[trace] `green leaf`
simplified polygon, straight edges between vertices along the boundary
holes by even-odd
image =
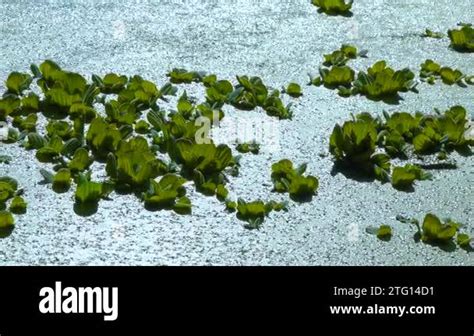
[[[235,212],[237,208],[237,202],[231,201],[226,201],[225,206],[226,204],[226,210],[230,212]]]
[[[188,84],[197,81],[201,78],[197,72],[189,72],[185,69],[174,68],[173,70],[166,75],[170,78],[170,82],[174,84],[179,84],[186,83]]]
[[[471,244],[472,240],[469,235],[465,234],[458,234],[457,237],[457,243],[460,247],[465,248],[469,248]]]
[[[356,166],[364,172],[368,174],[372,174],[374,170],[371,158],[375,151],[377,136],[377,131],[373,121],[365,120],[359,120],[355,121],[348,121],[343,124],[342,128],[338,125],[335,126],[330,140],[330,152],[336,159],[336,160],[349,166]]]
[[[75,194],[75,198],[77,203],[82,204],[92,203],[93,204],[98,202],[104,195],[103,183],[93,182],[85,175],[79,175],[78,179],[77,188]]]
[[[30,67],[30,69],[34,76],[34,78],[40,78],[42,75],[40,69],[35,64],[31,64]]]
[[[66,192],[70,189],[71,183],[71,172],[69,169],[65,168],[61,168],[56,174],[53,179],[52,186],[53,190],[58,193],[62,193]]]
[[[29,133],[27,136],[28,144],[28,148],[37,149],[39,149],[43,147],[47,144],[47,141],[41,136],[37,133]]]
[[[256,229],[260,228],[261,224],[262,224],[264,219],[267,214],[266,210],[265,203],[261,201],[246,202],[240,199],[239,199],[237,207],[237,216],[240,220],[247,221],[249,225],[246,226],[246,228],[251,229]]]
[[[0,121],[5,121],[7,116],[8,116],[16,111],[20,108],[21,103],[20,99],[11,96],[7,96],[7,97],[0,99]]]
[[[284,106],[283,102],[280,97],[273,96],[269,96],[264,102],[263,108],[267,114],[267,115],[277,117],[280,119],[291,119],[292,117],[291,104]]]
[[[367,73],[360,71],[354,83],[355,91],[370,98],[377,99],[381,99],[389,97],[396,97],[401,92],[413,91],[416,85],[414,81],[415,75],[413,72],[406,68],[401,70],[396,71],[386,65],[386,61],[379,61],[368,69]]]
[[[258,154],[260,150],[260,146],[258,143],[254,142],[249,142],[251,143],[240,143],[236,146],[236,150],[241,153],[247,153],[251,152],[253,154]]]
[[[320,8],[320,11],[325,13],[329,15],[342,15],[350,13],[350,10],[352,7],[353,0],[349,0],[346,4],[345,0],[312,0],[312,4]]]
[[[9,92],[13,93],[17,95],[22,95],[23,91],[29,89],[29,87],[32,81],[32,79],[30,75],[23,73],[16,72],[12,72],[8,77],[6,82],[6,86]]]
[[[228,97],[234,90],[232,85],[229,81],[223,80],[219,80],[206,90],[206,100],[211,106],[215,104],[219,105],[223,104],[227,101]]]
[[[40,102],[39,103],[39,98],[35,93],[31,93],[27,96],[24,96],[21,100],[21,108],[24,113],[34,113],[38,112],[40,108],[39,106]]]
[[[129,79],[125,76],[121,76],[114,73],[110,73],[105,75],[103,79],[101,79],[100,86],[99,86],[102,93],[109,94],[113,93],[117,94],[122,90],[124,89]]]
[[[76,102],[71,105],[69,109],[69,116],[73,119],[79,118],[80,119],[87,123],[91,122],[97,115],[97,113],[94,108],[88,106],[84,103],[80,102]]]
[[[69,157],[73,156],[77,149],[78,149],[82,146],[82,142],[76,138],[72,138],[65,142],[61,151],[61,154],[65,155]]]
[[[15,195],[15,192],[18,186],[17,181],[9,177],[0,177],[0,203],[4,203]]]
[[[13,178],[6,176],[2,176],[4,177],[0,177],[0,183],[4,183],[8,186],[14,191],[16,191],[18,187],[18,182]]]
[[[422,240],[425,242],[441,243],[445,243],[451,241],[457,233],[458,227],[455,223],[451,223],[443,224],[438,217],[432,214],[427,214],[423,222],[422,229]]]
[[[49,183],[53,183],[54,177],[54,175],[50,172],[44,169],[40,169],[40,172],[45,182]]]
[[[164,163],[155,157],[154,153],[150,149],[146,139],[139,137],[134,137],[127,142],[121,140],[119,148],[116,153],[117,161],[117,170],[119,182],[129,185],[133,187],[142,188],[149,180],[154,178],[166,171],[166,167]]]
[[[424,180],[431,179],[431,175],[423,171],[420,167],[415,165],[408,164],[403,167],[395,167],[392,174],[392,184],[394,188],[403,190],[412,187],[414,180]]]
[[[103,119],[99,117],[94,119],[90,125],[89,129],[87,133],[86,138],[88,144],[96,155],[103,158],[106,157],[109,152],[115,152],[122,137],[121,133],[114,124],[110,124],[106,123]]]
[[[319,185],[319,181],[316,177],[310,176],[304,177],[302,175],[306,169],[306,165],[302,165],[295,170],[291,161],[284,159],[272,165],[272,172],[271,176],[274,186],[274,191],[281,192],[288,192],[293,199],[297,201],[301,201],[314,195]]]
[[[89,158],[89,153],[87,149],[83,148],[77,148],[72,159],[69,163],[68,166],[71,171],[75,173],[76,172],[81,172],[85,170],[91,165],[92,161],[90,157]]]
[[[183,215],[187,214],[191,214],[192,210],[192,205],[190,199],[185,196],[182,197],[178,199],[173,207],[173,210],[177,213]]]
[[[38,118],[36,114],[32,113],[25,118],[24,118],[20,116],[16,116],[13,121],[13,126],[17,127],[20,131],[25,131],[32,132],[36,130],[36,126],[37,120]]]
[[[426,63],[421,64],[421,77],[428,77],[431,75],[439,75],[439,71],[441,70],[441,66],[430,59],[428,59],[424,62]]]
[[[7,211],[1,209],[0,214],[0,238],[5,238],[9,236],[12,232],[14,228],[14,219],[11,213]]]
[[[454,70],[448,67],[445,67],[441,68],[439,73],[444,83],[448,85],[452,85],[459,82],[464,76],[462,72],[458,70]]]
[[[118,176],[117,164],[116,157],[113,153],[109,153],[107,157],[106,165],[105,169],[107,173],[107,175],[114,179],[116,179]]]
[[[135,125],[135,132],[140,134],[144,134],[148,133],[150,129],[150,125],[145,121],[143,120],[139,120]]]
[[[336,88],[340,86],[350,87],[355,77],[355,72],[350,67],[346,66],[334,66],[327,71],[328,72],[323,72],[322,80],[326,86],[332,88]]]
[[[10,206],[10,212],[16,214],[25,214],[27,209],[27,204],[24,199],[20,196],[15,196],[12,200]]]
[[[426,135],[424,134],[419,134],[413,139],[413,143],[415,151],[418,153],[427,153],[434,149],[437,145],[437,143],[432,139]]]
[[[464,25],[458,30],[453,29],[448,31],[448,35],[451,41],[451,47],[455,50],[462,52],[474,52],[474,29],[470,26]]]
[[[383,241],[387,241],[391,240],[392,234],[392,229],[390,226],[386,225],[382,225],[378,228],[377,233],[377,238]]]
[[[39,71],[40,69],[43,79],[44,77],[48,82],[55,81],[61,71],[61,68],[54,62],[50,60],[45,60],[39,67]],[[36,69],[33,71],[36,72]]]
[[[165,174],[158,182],[154,180],[150,180],[150,188],[144,195],[145,206],[151,210],[172,209],[180,211],[189,208],[191,203],[187,204],[187,198],[182,199],[186,193],[185,189],[182,185],[187,181],[183,178],[173,174]],[[181,206],[175,207],[178,198],[182,198]]]
[[[297,98],[302,96],[303,94],[300,85],[296,83],[290,83],[284,91],[284,92],[292,97]]]
[[[379,154],[374,154],[371,158],[372,163],[373,161],[374,167],[374,174],[377,180],[378,180],[382,182],[387,182],[389,179],[389,174],[391,165],[390,161],[390,157],[388,155],[381,153],[377,153]]]
[[[217,198],[221,201],[225,201],[229,193],[229,192],[225,187],[224,185],[220,184],[218,184],[216,190],[216,194]]]
[[[317,178],[313,176],[309,176],[305,177],[301,176],[293,176],[290,180],[289,193],[292,198],[296,200],[305,199],[303,198],[308,197],[314,195],[319,185],[319,182]]]

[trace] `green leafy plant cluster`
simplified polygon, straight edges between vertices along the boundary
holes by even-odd
[[[355,71],[347,65],[348,61],[355,59],[359,56],[362,57],[366,57],[367,51],[358,52],[357,47],[350,45],[343,44],[340,49],[324,55],[324,60],[323,65],[325,66],[319,69],[319,77],[312,78],[310,74],[310,84],[317,86],[323,85],[330,89],[338,89],[340,96],[347,96],[351,95],[351,87],[355,77]]]
[[[415,234],[415,240],[428,244],[440,247],[444,249],[453,249],[456,243],[458,246],[469,251],[473,251],[472,244],[472,239],[469,235],[460,232],[463,225],[450,219],[447,219],[443,221],[434,214],[429,213],[425,215],[422,225],[416,218],[409,218],[402,216],[397,216],[397,220],[403,223],[407,223],[415,226],[417,230]]]
[[[232,91],[228,90],[226,98],[229,103],[238,109],[247,110],[252,110],[259,106],[270,116],[278,117],[280,119],[289,119],[292,117],[292,113],[290,109],[291,105],[285,106],[280,96],[280,92],[276,90],[271,91],[263,82],[261,78],[257,77],[237,76],[238,83]],[[293,85],[290,89],[291,95],[294,96],[298,94],[298,89]],[[208,89],[208,96],[212,93],[213,87]]]
[[[387,66],[386,61],[377,62],[365,72],[361,71],[357,77],[353,84],[354,88],[351,94],[361,94],[374,99],[397,96],[401,92],[416,91],[415,74],[407,68],[397,71]]]
[[[8,176],[0,177],[0,238],[8,237],[14,229],[15,225],[15,220],[13,214],[20,215],[25,214],[27,210],[27,204],[22,196],[23,190],[18,188],[18,182],[14,179]]]
[[[388,100],[399,97],[399,93],[411,91],[416,92],[415,74],[407,68],[397,71],[387,66],[386,61],[378,61],[373,66],[368,68],[367,72],[361,71],[357,73],[347,65],[348,61],[359,56],[365,57],[367,52],[365,51],[358,53],[356,47],[348,45],[343,45],[341,49],[325,56],[323,65],[327,66],[319,68],[319,77],[312,77],[309,84],[319,86],[323,85],[327,88],[332,89],[337,89],[340,96],[347,97],[358,94],[363,95],[373,100]]]
[[[474,29],[471,24],[459,24],[461,27],[458,29],[453,29],[448,31],[448,35],[451,41],[451,47],[455,50],[462,52],[474,52]]]
[[[428,59],[421,65],[420,76],[421,80],[433,85],[437,81],[435,80],[441,79],[444,84],[451,85],[456,84],[462,87],[466,87],[466,84],[474,84],[472,80],[474,76],[467,76],[457,69],[453,69],[449,67],[443,67],[437,63],[432,60]]]
[[[259,154],[260,149],[260,145],[257,143],[253,141],[254,142],[249,142],[239,143],[237,144],[236,149],[237,151],[244,154],[246,153]]]
[[[291,198],[298,201],[310,199],[315,194],[319,184],[319,182],[317,178],[313,176],[303,176],[307,167],[306,163],[301,165],[295,169],[292,162],[290,160],[284,159],[272,165],[272,171],[271,176],[274,187],[274,191],[282,193],[288,192]]]
[[[406,164],[405,166],[401,167],[394,167],[393,169],[391,182],[393,187],[397,189],[404,190],[409,189],[413,184],[415,180],[423,181],[424,180],[428,180],[432,179],[432,175],[426,172],[418,166],[410,164]]]
[[[379,240],[384,241],[390,241],[393,235],[392,229],[391,226],[387,225],[381,225],[380,227],[376,227],[372,226],[366,228],[366,232],[370,234],[375,235]]]
[[[359,52],[356,46],[347,44],[342,44],[340,49],[336,50],[329,54],[324,54],[324,60],[323,65],[327,67],[336,66],[342,66],[347,64],[350,60],[354,60],[358,57],[367,57],[367,49]]]
[[[289,193],[291,200],[298,202],[306,202],[311,200],[316,193],[319,183],[318,179],[312,175],[303,176],[306,170],[306,164],[301,165],[295,169],[291,161],[284,159],[272,165],[272,171],[271,176],[274,187],[273,191],[281,193]],[[266,202],[259,200],[248,202],[240,198],[236,201],[233,201],[229,198],[225,198],[226,209],[230,212],[237,212],[237,218],[248,223],[244,226],[249,229],[256,229],[260,228],[265,218],[273,211],[288,211],[288,202],[277,202],[273,200]],[[227,191],[224,196],[227,197]]]
[[[352,9],[353,0],[349,0],[347,3],[345,0],[312,0],[313,5],[320,9],[317,11],[330,15],[343,15],[343,16],[351,14],[350,10]]]
[[[465,153],[470,153],[474,141],[466,136],[468,122],[466,110],[460,106],[454,106],[443,114],[438,112],[434,115],[411,114],[404,112],[398,112],[391,114],[384,113],[385,122],[380,118],[374,118],[366,113],[359,114],[343,124],[335,126],[331,135],[329,149],[339,165],[385,182],[391,180],[393,186],[398,189],[409,189],[415,180],[423,180],[430,179],[431,175],[426,173],[419,167],[415,165],[406,165],[402,167],[394,167],[391,173],[391,158],[408,159],[409,150],[418,155],[438,153],[440,158],[445,158],[450,151],[456,150]]]
[[[287,87],[282,89],[282,93],[285,93],[294,98],[298,98],[302,96],[303,95],[302,90],[300,85],[296,83],[289,83]]]
[[[241,110],[253,110],[259,106],[270,116],[278,117],[280,119],[289,119],[293,116],[289,104],[285,106],[280,96],[280,91],[271,89],[265,85],[260,77],[236,76],[237,82],[235,86],[228,80],[218,80],[217,76],[213,74],[207,74],[203,72],[189,71],[182,69],[174,69],[168,74],[171,82],[178,84],[185,83],[202,83],[206,88],[206,96],[207,108],[220,110],[224,104],[229,104]],[[296,83],[291,83],[281,91],[296,99],[302,95],[301,87]]]
[[[148,210],[172,210],[179,214],[191,214],[192,203],[186,195],[185,185],[193,185],[197,191],[207,196],[214,196],[226,205],[227,210],[234,209],[239,214],[245,211],[243,205],[230,200],[227,186],[230,176],[239,176],[239,161],[227,145],[214,143],[209,137],[209,130],[202,127],[202,117],[209,121],[211,127],[217,127],[217,121],[225,117],[222,108],[223,104],[229,104],[241,109],[253,109],[259,106],[269,114],[283,119],[291,116],[289,106],[284,106],[278,90],[269,90],[258,77],[238,76],[236,88],[229,82],[217,79],[216,75],[173,69],[168,75],[171,81],[160,88],[153,83],[139,76],[128,77],[120,74],[110,73],[104,76],[92,75],[90,81],[81,75],[63,69],[53,61],[48,60],[37,66],[31,65],[31,74],[12,73],[7,80],[7,91],[0,102],[0,118],[12,122],[7,142],[18,142],[27,150],[35,151],[36,158],[42,163],[51,165],[51,169],[41,169],[40,174],[56,193],[63,193],[73,189],[75,202],[74,209],[78,214],[86,216],[95,213],[101,200],[110,198],[111,192],[135,194]],[[177,98],[176,109],[167,111],[159,106],[161,101],[169,102],[169,97],[176,95],[178,88],[172,84],[185,84],[194,82],[203,84],[206,88],[206,102],[199,103],[184,92]],[[256,143],[238,145],[237,150],[257,154],[260,148]],[[305,186],[305,179],[293,177],[292,193],[298,194]],[[284,92],[296,98],[301,95],[301,88],[295,83],[290,83]],[[270,201],[265,203],[266,212],[286,209],[286,205]],[[105,171],[100,179],[92,178],[91,167],[103,167]],[[36,124],[40,117],[46,119],[45,128],[36,129]],[[254,218],[253,210],[248,212],[239,218]]]
[[[228,210],[233,211],[237,211],[237,218],[248,223],[244,226],[248,229],[259,229],[261,226],[265,218],[273,211],[287,211],[287,203],[285,202],[279,203],[274,201],[264,202],[260,200],[249,202],[239,198],[237,202],[229,202],[227,205]]]

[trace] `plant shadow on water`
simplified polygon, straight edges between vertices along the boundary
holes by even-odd
[[[74,212],[78,215],[84,217],[88,217],[94,215],[98,210],[98,202],[91,202],[83,203],[75,202],[74,205]]]
[[[320,14],[325,14],[329,16],[335,17],[336,16],[340,16],[348,18],[353,17],[353,15],[354,15],[352,11],[340,12],[329,12],[324,10],[320,8],[316,11]]]
[[[405,100],[398,94],[396,95],[392,95],[386,96],[376,97],[365,95],[366,98],[372,101],[377,102],[384,102],[385,104],[392,105],[399,105],[401,101]]]
[[[314,194],[307,194],[305,195],[290,195],[290,198],[294,201],[300,203],[307,203],[312,201],[313,199]]]
[[[468,253],[470,253],[474,252],[474,248],[470,245],[466,246],[461,246],[461,250],[462,249]]]
[[[468,146],[462,146],[464,147],[457,148],[456,151],[458,154],[464,157],[469,157],[473,155],[472,149]]]
[[[419,167],[426,170],[454,170],[458,168],[456,164],[454,163],[436,163],[432,164],[418,164]]]
[[[333,177],[340,173],[346,177],[347,178],[358,182],[362,182],[371,183],[375,181],[375,177],[366,173],[364,170],[358,169],[354,167],[350,167],[346,165],[339,162],[335,162],[331,170],[331,176]]]
[[[448,241],[450,242],[427,242],[427,244],[433,246],[433,247],[437,247],[442,250],[446,252],[452,252],[456,251],[457,246],[456,245],[453,241]]]
[[[393,188],[399,191],[407,193],[411,193],[415,192],[415,189],[413,185],[409,185],[407,186],[393,186]]]
[[[0,238],[6,238],[11,235],[11,234],[13,231],[14,227],[12,226],[9,227],[0,229]]]
[[[451,240],[449,241],[428,241],[424,242],[424,243],[433,247],[436,247],[440,249],[445,252],[455,252],[457,248],[457,246],[455,242]],[[414,236],[414,241],[418,244],[421,240],[421,235],[418,231]],[[474,248],[473,250],[470,246],[468,247],[460,247],[464,250],[470,253],[470,252],[474,251]]]
[[[59,194],[68,192],[70,188],[70,186],[66,185],[61,185],[63,184],[57,185],[53,184],[52,188],[54,192],[58,193]]]

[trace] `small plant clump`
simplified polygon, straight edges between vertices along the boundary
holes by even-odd
[[[373,227],[373,226],[366,228],[366,232],[370,234],[375,235],[379,240],[384,241],[390,241],[393,235],[391,226],[387,225],[382,225],[379,227]]]
[[[357,55],[365,57],[366,52],[357,53],[356,47],[343,45],[341,49],[325,56],[325,60],[323,64],[331,67],[321,68],[319,71],[320,77],[311,78],[310,84],[318,86],[323,85],[327,88],[332,89],[337,89],[340,96],[347,97],[359,94],[373,100],[381,100],[388,101],[399,98],[399,93],[408,92],[408,91],[417,92],[416,88],[415,75],[410,69],[395,70],[387,66],[386,61],[378,61],[372,67],[368,68],[367,72],[361,71],[356,75],[355,71],[347,65],[348,61]]]
[[[272,165],[272,172],[271,176],[274,186],[274,191],[281,193],[285,193],[288,192],[291,198],[295,200],[301,201],[310,199],[315,194],[319,184],[319,182],[317,178],[313,176],[303,176],[307,167],[306,163],[301,165],[295,169],[291,161],[284,159]]]
[[[384,182],[390,181],[390,174],[392,185],[398,189],[410,189],[415,180],[425,180],[430,179],[431,175],[425,172],[418,166],[409,164],[403,167],[394,167],[391,174],[391,158],[408,159],[409,150],[420,156],[437,153],[441,157],[445,159],[448,153],[454,150],[462,152],[470,152],[470,147],[474,144],[474,140],[467,137],[466,132],[468,125],[467,112],[462,106],[454,106],[443,114],[438,112],[434,115],[423,115],[419,113],[414,116],[405,112],[389,114],[384,113],[385,122],[380,118],[373,118],[370,114],[362,113],[345,122],[342,126],[336,124],[330,138],[330,152],[334,157],[338,165]]]
[[[460,23],[459,26],[462,28],[457,29],[453,29],[448,31],[448,35],[451,41],[451,48],[457,51],[462,52],[474,52],[474,29],[471,24]]]
[[[310,85],[320,86],[323,85],[327,88],[332,89],[338,89],[339,95],[342,96],[349,96],[352,94],[351,89],[352,83],[355,78],[355,71],[347,65],[348,62],[358,57],[366,57],[367,51],[358,52],[357,47],[350,45],[343,44],[340,49],[332,52],[332,53],[324,55],[324,60],[323,65],[326,66],[319,69],[319,77],[310,78]]]
[[[249,153],[256,154],[254,155],[259,154],[260,149],[260,145],[258,143],[254,142],[251,142],[247,143],[241,143],[237,144],[236,149],[239,152],[244,154]]]
[[[289,83],[287,87],[282,89],[282,93],[285,93],[294,98],[298,98],[302,96],[303,95],[302,90],[300,85],[296,83]]]
[[[26,214],[27,208],[27,204],[22,196],[23,190],[18,188],[18,182],[14,179],[8,176],[0,177],[0,238],[8,237],[14,229],[15,225],[15,220],[13,214],[18,215]]]
[[[453,69],[449,67],[443,67],[437,63],[432,60],[428,59],[421,65],[420,76],[421,80],[426,82],[432,85],[435,84],[436,80],[441,79],[443,83],[448,85],[452,85],[456,84],[462,87],[466,87],[466,84],[474,84],[472,81],[472,76],[467,76],[457,69]]]
[[[237,218],[248,223],[244,226],[248,229],[259,229],[261,226],[265,218],[273,211],[287,211],[287,202],[280,203],[272,201],[266,203],[260,200],[248,202],[242,199],[238,199],[238,202],[229,202],[228,208],[232,211],[237,211]]]
[[[320,9],[317,11],[324,13],[328,15],[341,15],[346,16],[351,14],[350,10],[352,9],[353,0],[349,0],[347,3],[345,0],[312,0],[313,5]]]
[[[429,213],[425,215],[422,225],[416,218],[409,218],[402,216],[397,216],[397,220],[403,223],[413,224],[417,230],[415,234],[415,241],[421,241],[426,244],[438,246],[444,249],[453,247],[455,243],[462,248],[471,251],[472,249],[472,239],[467,234],[459,232],[463,225],[450,219],[447,219],[443,221],[433,214]]]

